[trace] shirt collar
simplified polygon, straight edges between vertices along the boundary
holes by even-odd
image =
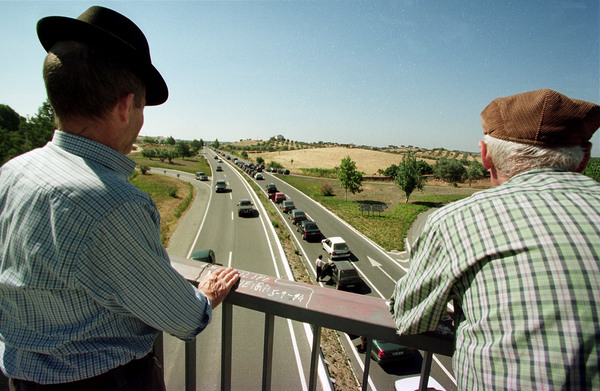
[[[133,172],[136,166],[135,161],[115,150],[98,142],[80,136],[56,130],[55,131],[51,144],[79,157],[91,160],[123,175],[129,178]]]

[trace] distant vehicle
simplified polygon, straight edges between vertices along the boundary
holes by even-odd
[[[223,161],[224,160],[220,159],[219,158],[218,163],[223,163]]]
[[[266,187],[268,193],[276,193],[278,191],[276,185],[272,183],[269,183]]]
[[[300,222],[308,219],[306,215],[302,210],[298,209],[293,209],[290,214],[291,214],[290,218],[295,225],[299,224]]]
[[[289,175],[290,173],[291,172],[287,169],[284,169],[283,172],[284,175]]]
[[[205,263],[215,264],[216,262],[216,257],[214,251],[211,249],[198,249],[200,250],[195,250],[192,254],[191,259],[196,261],[207,262]]]
[[[222,167],[221,166],[217,166],[216,169],[216,171],[220,172],[218,171],[223,171]]]
[[[225,192],[226,190],[226,184],[225,180],[217,180],[216,185],[215,183],[216,192]]]
[[[262,174],[261,173],[257,173],[255,177],[256,180],[263,180],[264,178]]]
[[[325,250],[328,254],[330,259],[342,258],[346,258],[350,256],[351,252],[345,241],[340,237],[332,237],[321,240],[323,250]]]
[[[208,176],[203,172],[196,172],[195,174],[195,178],[198,180],[204,181],[208,180]]]
[[[288,213],[292,210],[296,208],[293,201],[291,200],[286,200],[282,202],[281,206],[282,210],[284,213]]]
[[[250,214],[251,216],[254,212],[253,205],[250,199],[245,198],[241,198],[237,205],[238,207],[238,216],[246,215]]]
[[[336,289],[342,290],[343,289],[352,289],[357,290],[362,283],[362,281],[356,269],[353,264],[349,261],[332,261],[332,280],[335,285]]]
[[[285,194],[281,192],[276,192],[273,199],[275,203],[279,203],[285,200],[286,200],[286,198]]]
[[[301,221],[298,225],[297,230],[301,235],[303,239],[308,241],[312,239],[319,239],[323,236],[319,228],[315,222],[308,220],[304,220],[306,221]]]
[[[414,348],[389,342],[381,341],[373,338],[372,342],[371,357],[381,365],[383,365],[394,362],[415,357],[417,352]]]

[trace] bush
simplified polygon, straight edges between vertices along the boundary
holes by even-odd
[[[172,187],[168,189],[168,193],[170,197],[175,198],[177,198],[177,189],[176,187]]]
[[[320,188],[320,194],[324,196],[332,196],[335,194],[331,185],[327,183],[324,183]]]
[[[139,166],[139,169],[142,174],[142,175],[146,175],[147,172],[151,170],[149,165],[145,164],[143,164]]]

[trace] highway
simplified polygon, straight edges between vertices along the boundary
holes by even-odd
[[[240,269],[283,278],[291,278],[291,272],[283,261],[285,257],[265,212],[253,191],[242,176],[247,176],[230,161],[222,157],[224,163],[216,163],[213,152],[204,151],[213,171],[213,175],[208,182],[196,181],[192,174],[165,170],[166,175],[177,175],[195,185],[197,194],[190,210],[182,219],[171,241],[168,251],[170,255],[189,258],[193,249],[210,248],[215,251],[219,263]],[[351,260],[361,275],[363,284],[357,294],[365,294],[385,299],[389,298],[396,282],[409,267],[400,254],[388,253],[305,195],[270,173],[263,173],[265,180],[255,181],[264,191],[267,183],[273,183],[317,224],[326,237],[339,236],[344,238],[352,251]],[[273,379],[273,389],[300,390],[307,389],[310,346],[310,327],[283,319],[276,319]],[[240,308],[234,308],[234,334],[233,389],[259,389],[261,384],[264,315]],[[213,313],[213,323],[197,337],[197,383],[201,388],[218,389],[220,382],[220,308]],[[407,376],[417,376],[420,372],[421,358],[417,357],[391,366],[381,367],[375,363],[371,364],[369,390],[391,390],[396,379]],[[183,364],[175,357],[183,357],[184,343],[165,335],[165,374],[168,390],[180,390],[183,386]],[[302,240],[286,214],[281,214],[308,268],[314,276],[315,270],[314,260],[321,254],[327,257],[319,241],[311,243]],[[435,356],[431,376],[447,390],[456,390],[450,357]],[[358,337],[340,333],[340,337],[360,379],[363,370],[364,354],[358,353],[355,347],[360,341]],[[250,198],[258,211],[254,217],[238,217],[236,205],[240,198]],[[224,193],[215,193],[213,186],[217,179],[226,179],[229,191]],[[329,387],[324,368],[320,367],[320,387]],[[220,165],[224,171],[216,172],[215,166]],[[321,282],[325,286],[334,286]]]
[[[167,250],[171,256],[188,258],[193,250],[204,248],[214,249],[218,263],[243,270],[291,279],[291,272],[282,261],[285,257],[266,213],[247,183],[234,168],[222,163],[223,172],[215,172],[216,160],[208,158],[213,170],[213,175],[208,182],[197,181],[192,174],[168,170],[156,169],[158,173],[179,177],[192,183],[197,193],[193,205],[181,220]],[[276,317],[274,341],[272,389],[291,390],[307,390],[310,365],[310,348],[312,336],[308,325]],[[261,388],[264,326],[264,314],[240,308],[234,308],[232,382],[232,389],[238,390],[245,389],[252,390]],[[197,389],[214,389],[220,388],[221,318],[221,307],[213,312],[212,323],[197,337]],[[184,382],[184,342],[165,334],[165,377],[168,390],[182,390]],[[250,198],[258,211],[254,217],[238,217],[236,205],[240,198]],[[324,365],[320,365],[319,389],[331,389]],[[215,193],[214,184],[218,178],[226,180],[229,191],[222,193]]]

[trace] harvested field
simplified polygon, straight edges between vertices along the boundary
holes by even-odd
[[[248,152],[249,159],[255,160],[260,156],[267,162],[274,161],[289,169],[292,173],[301,174],[300,168],[313,168],[332,169],[340,165],[341,160],[347,156],[357,163],[357,169],[365,173],[366,176],[376,176],[379,169],[385,169],[393,164],[398,164],[402,159],[403,154],[385,152],[359,148],[335,147],[330,147],[326,148],[317,148],[270,152]],[[418,159],[426,161],[429,165],[435,165],[436,160],[430,159]]]

